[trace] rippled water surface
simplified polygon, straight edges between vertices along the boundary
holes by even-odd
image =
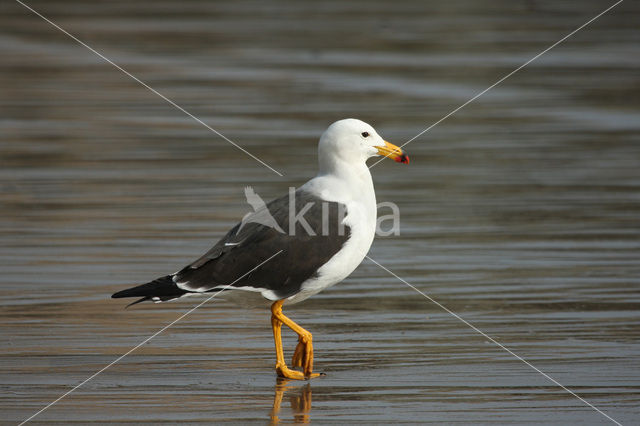
[[[0,408],[3,423],[19,423],[193,307],[195,299],[123,309],[125,302],[108,298],[112,292],[176,270],[205,251],[248,211],[242,191],[247,184],[268,200],[314,175],[318,135],[335,119],[354,116],[372,123],[388,141],[403,143],[613,3],[601,1],[322,2],[32,1],[28,4],[279,171],[279,177],[16,2],[8,0],[0,6],[0,334]],[[377,238],[370,256],[624,425],[640,419],[640,38],[638,2],[627,1],[408,145],[410,167],[385,161],[372,169],[379,201],[393,201],[401,208],[401,236]],[[328,374],[309,383],[277,382],[268,311],[242,309],[220,299],[203,306],[35,418],[34,422],[323,423],[608,424],[609,420],[374,264],[367,261],[343,283],[285,312],[314,333],[316,369]],[[297,340],[286,331],[285,348],[289,357]]]

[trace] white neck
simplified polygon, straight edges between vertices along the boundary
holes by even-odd
[[[305,184],[304,187],[319,195],[324,199],[348,204],[354,202],[361,206],[368,212],[373,212],[373,218],[367,218],[375,223],[376,209],[376,198],[372,178],[369,169],[364,161],[352,163],[348,163],[334,158],[330,161],[322,163],[318,174],[315,178]]]
[[[321,161],[319,164],[319,169],[318,176],[327,175],[332,175],[338,178],[348,181],[356,181],[365,182],[372,181],[371,173],[364,160],[353,162],[347,162],[338,158],[332,158],[329,160]]]

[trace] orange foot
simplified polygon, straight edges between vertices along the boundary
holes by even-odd
[[[276,371],[279,377],[295,380],[307,380],[321,376],[325,375],[321,373],[310,373],[306,374],[302,372],[295,370],[291,370],[285,364],[280,365],[276,364]]]

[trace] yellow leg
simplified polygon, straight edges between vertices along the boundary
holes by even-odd
[[[291,379],[301,380],[313,378],[320,376],[318,373],[312,373],[313,367],[313,354],[312,337],[311,333],[301,327],[287,317],[282,312],[282,305],[284,300],[274,302],[271,307],[272,315],[271,319],[276,351],[276,371],[279,376]],[[286,325],[299,335],[299,342],[296,348],[293,358],[293,367],[297,366],[302,367],[303,372],[291,370],[287,367],[284,358],[284,354],[282,346],[281,333],[282,324]]]

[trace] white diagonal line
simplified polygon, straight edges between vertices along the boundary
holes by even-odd
[[[120,361],[128,355],[148,342],[184,318],[203,305],[211,300],[220,293],[228,288],[275,257],[280,254],[283,250],[281,250],[276,253],[253,268],[234,281],[212,295],[155,333],[141,342],[113,361],[56,399],[23,421],[20,426],[28,422],[85,384],[106,370]]]
[[[472,324],[445,306],[440,303],[405,280],[367,255],[365,257],[390,274],[420,294],[424,297],[462,322],[487,339],[501,348],[537,372],[593,409],[617,425],[622,426],[620,423],[586,400],[578,395],[568,388],[563,385],[555,379],[532,364]]]
[[[516,73],[540,57],[578,32],[624,1],[620,0],[615,3],[571,32],[524,63],[514,70],[507,74],[485,89],[478,93],[473,97],[447,114],[412,138],[399,146],[402,148],[428,131],[478,98]],[[385,159],[383,157],[369,166],[370,169]]]
[[[53,26],[57,29],[101,58],[129,77],[137,82],[170,104],[174,107],[190,117],[214,133],[275,173],[282,177],[284,175],[269,165],[265,162],[218,131],[161,93],[144,82],[134,75],[99,52],[40,13],[20,0],[15,1],[20,4]]]

